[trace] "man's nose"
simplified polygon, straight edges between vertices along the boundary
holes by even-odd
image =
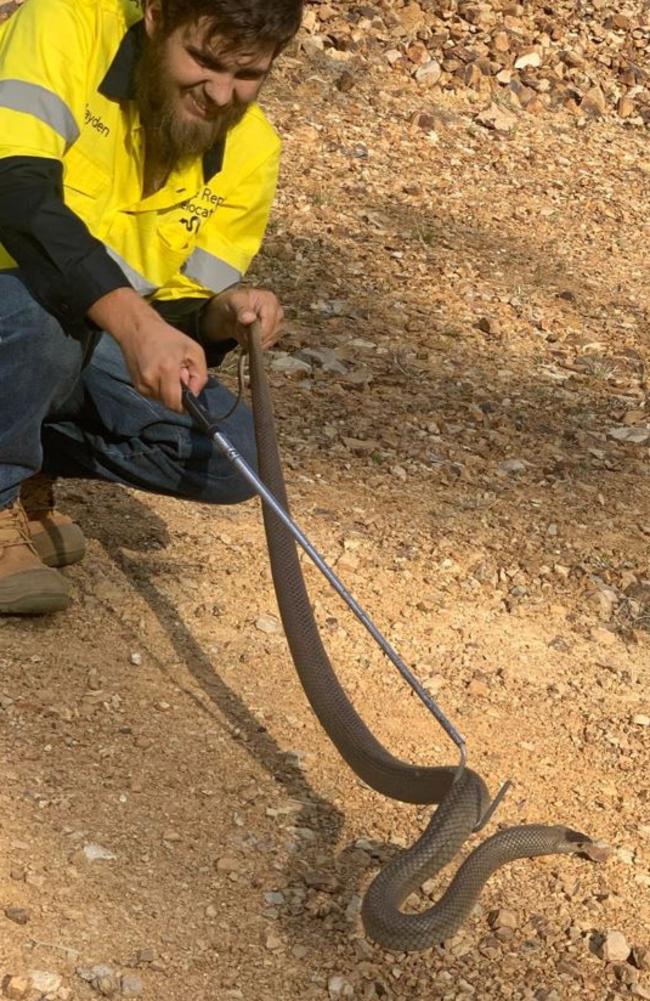
[[[228,74],[214,74],[204,85],[205,92],[208,98],[216,105],[220,107],[228,106],[232,102],[234,90],[234,80],[232,75]]]

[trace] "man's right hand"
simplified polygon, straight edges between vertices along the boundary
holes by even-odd
[[[119,288],[96,301],[88,312],[89,317],[101,328],[113,336],[121,348],[135,388],[143,395],[157,400],[172,410],[179,413],[183,411],[181,389],[183,383],[197,396],[207,383],[207,369],[204,351],[200,345],[162,319],[132,288]]]

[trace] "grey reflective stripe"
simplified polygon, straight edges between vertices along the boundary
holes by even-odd
[[[140,295],[149,295],[157,290],[158,286],[154,285],[132,267],[115,251],[111,248],[105,245],[106,251],[113,260],[122,270],[132,286]]]
[[[181,270],[189,277],[199,282],[207,288],[217,293],[239,282],[242,277],[242,273],[220,258],[205,251],[197,248],[193,252]]]
[[[69,108],[58,95],[39,85],[12,79],[0,81],[0,106],[16,111],[30,114],[48,125],[62,137],[68,146],[75,142],[79,135],[79,128]]]

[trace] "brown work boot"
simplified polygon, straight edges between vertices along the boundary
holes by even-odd
[[[21,501],[27,516],[29,530],[34,548],[43,563],[51,567],[60,567],[70,565],[82,559],[85,553],[85,541],[82,531],[69,517],[55,510],[54,487],[54,480],[42,473],[38,473],[22,483],[21,491]]]
[[[71,602],[67,582],[57,571],[45,566],[39,558],[31,542],[26,515],[19,501],[15,502],[0,510],[0,614],[37,614],[66,609]]]

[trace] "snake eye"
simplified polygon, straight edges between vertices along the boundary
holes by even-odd
[[[564,833],[564,840],[572,845],[577,845],[581,843],[585,843],[589,844],[593,841],[588,836],[580,832],[570,829],[566,829]]]

